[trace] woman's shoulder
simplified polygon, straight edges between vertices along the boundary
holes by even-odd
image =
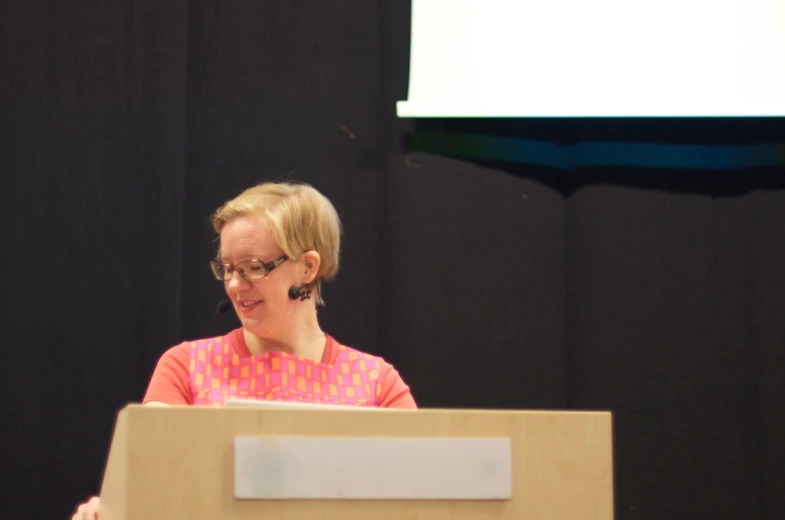
[[[380,384],[379,402],[381,407],[400,408],[418,408],[412,395],[410,388],[394,365],[381,355],[370,353],[336,342],[336,358],[342,357],[352,365],[363,361],[366,369],[378,370],[378,377]],[[369,364],[374,366],[369,368]]]
[[[164,351],[163,356],[172,357],[180,357],[186,355],[191,355],[192,351],[207,350],[213,351],[218,350],[230,350],[233,344],[234,340],[233,336],[237,334],[238,330],[233,330],[225,334],[214,336],[186,339],[169,347]]]
[[[361,360],[365,362],[371,362],[380,366],[385,365],[390,365],[383,356],[366,351],[341,342],[328,335],[327,353],[331,363],[338,361],[349,362],[357,362]]]

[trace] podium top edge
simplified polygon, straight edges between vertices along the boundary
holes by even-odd
[[[475,408],[426,408],[410,409],[388,408],[358,407],[354,409],[340,409],[328,408],[321,410],[314,408],[262,408],[251,406],[235,406],[231,407],[213,406],[177,405],[167,406],[149,406],[133,402],[123,406],[122,410],[134,411],[141,410],[170,411],[174,410],[191,413],[214,413],[218,412],[229,413],[253,412],[260,413],[329,413],[336,414],[359,413],[396,413],[438,415],[452,414],[457,415],[476,415],[480,414],[497,415],[533,415],[541,416],[545,415],[562,416],[612,416],[611,410],[527,409]]]

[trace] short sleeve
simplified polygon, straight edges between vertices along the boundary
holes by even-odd
[[[391,408],[397,408],[416,409],[417,406],[408,386],[403,380],[395,368],[387,362],[383,362],[381,369],[381,383],[380,407]]]
[[[171,405],[189,405],[194,402],[189,379],[189,369],[190,355],[188,345],[184,343],[171,348],[164,353],[159,360],[151,378],[143,403],[154,402],[160,402]]]

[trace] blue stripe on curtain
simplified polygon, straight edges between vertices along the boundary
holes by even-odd
[[[500,161],[529,164],[563,170],[570,170],[589,167],[610,166],[669,169],[708,170],[738,170],[760,168],[777,168],[785,166],[785,143],[776,143],[728,146],[686,145],[624,142],[587,142],[569,145],[561,145],[543,141],[485,135],[431,131],[417,131],[410,135],[410,150],[468,159]]]

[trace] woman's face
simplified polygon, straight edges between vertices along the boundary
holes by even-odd
[[[291,321],[293,303],[288,296],[289,287],[301,285],[302,265],[288,259],[281,263],[264,278],[250,281],[245,279],[234,269],[230,280],[224,282],[226,291],[244,328],[257,336],[274,338],[284,333]],[[258,216],[246,216],[234,219],[224,226],[220,234],[220,261],[233,266],[246,260],[257,259],[269,264],[285,254],[276,242],[266,218]]]

